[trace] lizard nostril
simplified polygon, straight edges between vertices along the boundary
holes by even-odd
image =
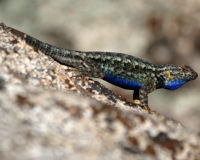
[[[198,75],[195,71],[194,78],[195,80],[198,76]]]

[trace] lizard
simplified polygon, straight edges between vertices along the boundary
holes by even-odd
[[[41,41],[29,35],[10,27],[6,27],[2,22],[0,25],[15,35],[20,36],[25,42],[27,44],[40,51],[46,55],[49,56],[61,64],[72,67],[78,70],[83,76],[103,79],[104,80],[119,87],[130,90],[133,90],[133,99],[135,104],[138,104],[148,111],[150,111],[148,104],[148,95],[155,90],[162,88],[170,90],[175,90],[177,89],[187,82],[196,79],[198,75],[191,67],[186,65],[164,64],[159,65],[157,64],[150,63],[141,59],[127,54],[111,52],[89,51],[86,52],[66,49],[57,47]]]

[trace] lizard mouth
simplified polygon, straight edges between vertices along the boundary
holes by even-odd
[[[197,78],[198,76],[198,75],[195,71],[194,73],[193,80]]]
[[[188,75],[189,80],[195,80],[198,76],[198,75],[191,67],[187,66],[188,70],[188,72],[186,72],[186,77],[188,73]]]

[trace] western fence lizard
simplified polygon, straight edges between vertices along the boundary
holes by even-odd
[[[90,77],[99,78],[104,80],[110,83],[125,89],[134,90],[133,98],[135,103],[140,104],[146,109],[150,110],[148,106],[148,94],[157,89],[162,88],[173,90],[177,89],[188,81],[196,79],[198,75],[191,67],[184,65],[178,65],[170,64],[158,65],[147,62],[139,58],[129,55],[120,53],[108,52],[87,52],[77,51],[55,47],[47,43],[42,42],[24,33],[10,27],[6,27],[2,22],[0,25],[14,34],[21,37],[29,45],[39,50],[45,54],[51,57],[55,60],[62,64],[76,68],[82,75]]]

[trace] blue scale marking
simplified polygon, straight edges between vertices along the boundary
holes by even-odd
[[[110,83],[120,87],[126,89],[134,90],[139,89],[144,85],[138,82],[135,82],[130,80],[124,79],[126,78],[121,78],[114,76],[110,74],[107,74],[106,72],[104,79],[105,81],[110,82]]]
[[[187,80],[183,80],[177,81],[179,80],[175,81],[169,82],[164,82],[164,88],[171,90],[176,90],[177,89],[187,82]]]

